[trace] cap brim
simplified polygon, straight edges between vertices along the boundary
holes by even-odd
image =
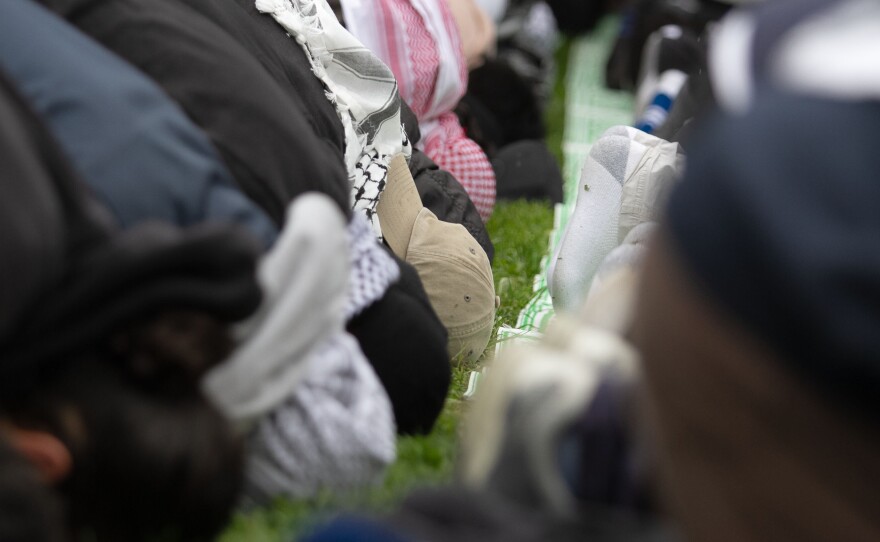
[[[405,158],[401,153],[394,156],[389,163],[386,184],[377,207],[377,211],[383,236],[394,253],[400,258],[405,260],[413,229],[416,220],[423,207],[419,194]]]

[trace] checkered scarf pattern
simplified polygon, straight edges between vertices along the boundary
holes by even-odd
[[[279,496],[298,498],[314,497],[325,490],[350,491],[376,483],[396,457],[396,428],[390,399],[355,339],[346,332],[329,338],[302,363],[307,366],[305,377],[280,406],[262,418],[248,437],[248,451],[246,471],[245,502],[264,505]]]
[[[438,128],[430,133],[424,140],[424,152],[442,168],[450,172],[464,187],[484,222],[488,220],[492,213],[496,197],[496,180],[494,171],[486,155],[477,143],[467,137],[455,113],[447,113],[438,120]]]
[[[364,213],[370,221],[376,236],[381,238],[381,226],[375,212],[387,175],[387,164],[394,155],[402,153],[408,157],[412,151],[400,118],[400,97],[396,80],[390,70],[371,52],[341,25],[326,0],[256,0],[257,9],[272,16],[306,52],[315,75],[324,83],[327,98],[335,107],[346,134],[345,160],[352,187],[353,209]]]
[[[381,248],[373,233],[367,220],[361,215],[355,214],[346,228],[349,245],[349,262],[350,268],[349,285],[344,308],[345,320],[349,321],[385,295],[390,285],[398,281],[400,277],[400,268],[390,255]]]
[[[453,111],[467,88],[467,68],[456,24],[447,4],[439,0],[382,0],[375,2],[360,0],[344,0],[342,4],[350,31],[390,67],[399,84],[399,91],[418,118],[423,136],[422,146],[426,154],[442,168],[453,174],[465,188],[485,221],[490,216],[495,203],[495,175],[487,156],[475,142],[468,138]]]

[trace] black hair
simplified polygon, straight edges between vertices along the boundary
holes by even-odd
[[[530,85],[507,61],[499,59],[488,59],[479,67],[470,72],[467,93],[457,111],[469,137],[475,136],[490,158],[494,156],[495,152],[507,144],[522,140],[536,140],[543,139],[546,133],[538,97]],[[475,130],[475,124],[481,128]]]
[[[73,458],[73,471],[57,488],[65,503],[68,526],[75,539],[86,533],[94,540],[210,540],[225,526],[238,497],[243,481],[243,449],[227,420],[202,395],[198,382],[204,371],[225,357],[231,345],[226,326],[205,315],[187,312],[167,312],[115,335],[100,349],[83,354],[42,384],[37,392],[1,407],[16,425],[50,432],[60,438],[70,450]]]

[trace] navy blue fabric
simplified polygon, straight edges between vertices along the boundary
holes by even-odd
[[[382,523],[363,518],[344,516],[333,521],[305,538],[305,542],[410,542],[414,540],[403,536]]]
[[[299,103],[275,81],[261,64],[226,32],[179,0],[38,0],[92,38],[142,71],[157,83],[209,137],[232,174],[239,188],[268,214],[276,225],[283,225],[288,204],[299,195],[311,191],[321,192],[332,198],[347,217],[351,214],[351,186],[340,149],[328,140],[319,139],[302,112],[303,103]]]
[[[583,507],[575,517],[562,519],[524,504],[508,500],[498,492],[478,491],[454,487],[414,491],[386,521],[392,528],[417,540],[429,540],[433,542],[585,542],[671,542],[678,539],[662,526],[651,520],[605,507]]]
[[[113,332],[165,310],[194,310],[228,322],[246,318],[260,305],[261,293],[255,274],[258,251],[255,238],[236,226],[201,225],[183,230],[164,222],[151,222],[118,233],[105,219],[106,211],[93,201],[47,128],[0,73],[0,254],[0,368],[0,395],[5,399],[32,394],[41,381],[84,353],[102,349]]]
[[[663,525],[648,519],[606,508],[585,508],[577,518],[560,519],[506,500],[501,495],[453,487],[414,491],[388,518],[380,520],[347,516],[337,518],[303,539],[309,542],[394,542],[419,541],[444,542],[584,542],[679,542],[679,537]]]
[[[631,414],[635,392],[634,387],[630,382],[607,377],[601,380],[590,403],[578,422],[571,430],[570,440],[577,445],[573,447],[575,463],[565,478],[571,482],[579,500],[585,503],[645,514],[652,513],[651,489],[645,479],[643,469],[630,433]]]
[[[716,118],[694,137],[685,178],[670,197],[667,222],[680,256],[710,296],[770,347],[797,372],[842,401],[874,413],[880,411],[880,184],[880,155],[877,151],[877,127],[880,122],[880,102],[839,102],[760,89],[753,110],[740,117]]]
[[[277,228],[261,210],[238,190],[207,138],[157,86],[133,68],[51,13],[29,0],[6,0],[0,4],[0,66],[46,123],[77,171],[123,227],[156,219],[182,226],[208,221],[231,222],[246,226],[267,248],[277,236]]]

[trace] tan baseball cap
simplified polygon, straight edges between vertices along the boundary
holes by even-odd
[[[391,160],[385,189],[377,207],[377,212],[385,240],[397,256],[414,266],[423,284],[432,305],[448,332],[448,350],[451,358],[466,361],[477,360],[485,350],[491,337],[497,305],[491,266],[485,251],[462,225],[444,222],[423,206],[404,156],[398,155]]]

